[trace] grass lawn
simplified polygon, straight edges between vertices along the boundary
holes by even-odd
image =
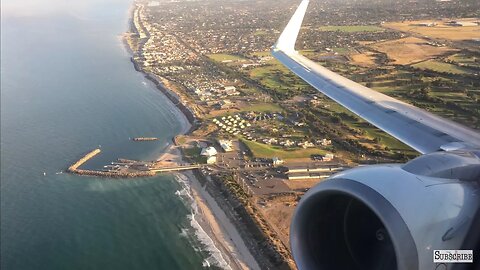
[[[256,36],[266,35],[269,33],[265,30],[258,30],[254,32],[255,37]]]
[[[445,72],[455,74],[465,74],[472,73],[474,72],[466,68],[459,67],[455,65],[443,62],[441,62],[433,60],[429,60],[427,61],[421,62],[413,65],[413,67],[415,67],[421,69],[427,69],[439,72]]]
[[[251,56],[261,57],[272,56],[270,51],[261,51],[259,52],[255,52],[251,53]]]
[[[303,88],[307,86],[302,80],[297,77],[286,68],[277,61],[275,60],[270,64],[266,66],[258,67],[251,70],[248,75],[252,78],[259,80],[261,84],[271,89],[274,89],[278,91],[285,91],[289,89]]]
[[[384,31],[386,30],[382,28],[377,26],[367,25],[351,25],[349,26],[323,26],[318,29],[321,31],[336,31],[352,33],[353,32],[377,32]]]
[[[240,56],[227,54],[209,54],[208,57],[213,60],[218,62],[229,61],[241,61],[246,60],[246,59]]]
[[[241,108],[240,111],[246,111],[265,112],[282,112],[283,110],[280,106],[274,103],[259,103],[257,104],[253,104],[249,106]]]
[[[183,151],[185,154],[187,156],[195,162],[199,164],[206,164],[207,158],[208,157],[202,156],[200,155],[201,151],[201,148],[197,147],[193,147],[191,148],[184,148]]]
[[[283,159],[304,158],[308,158],[312,155],[317,154],[321,155],[325,155],[327,152],[324,150],[316,148],[299,149],[293,150],[285,150],[281,148],[276,148],[278,147],[242,139],[240,140],[248,147],[255,157],[260,157],[269,158],[278,157]]]
[[[345,54],[351,51],[350,50],[349,48],[339,47],[335,47],[331,49],[333,50],[331,51],[333,51],[340,54]]]
[[[392,150],[398,150],[403,151],[409,153],[415,153],[415,151],[408,146],[381,130],[371,125],[366,125],[366,122],[363,120],[358,121],[342,120],[344,124],[348,126],[353,128],[362,130],[366,132],[364,136],[371,139],[376,138],[380,138],[380,143],[385,146],[389,147]],[[362,119],[340,105],[332,102],[330,108],[328,109],[334,112],[340,113],[342,112],[353,115],[359,119]]]
[[[478,61],[479,59],[475,57],[470,57],[463,54],[456,54],[449,57],[448,56],[448,60],[450,60],[461,65],[463,65],[473,67],[480,67],[480,62]]]

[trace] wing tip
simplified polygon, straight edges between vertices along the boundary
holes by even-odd
[[[309,0],[303,0],[297,8],[295,12],[281,34],[277,41],[272,47],[272,51],[276,51],[280,50],[286,52],[295,52],[295,44],[309,3]]]

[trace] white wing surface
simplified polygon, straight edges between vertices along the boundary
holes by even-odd
[[[480,132],[442,118],[416,107],[383,94],[359,84],[329,70],[301,55],[294,48],[295,42],[299,32],[309,1],[303,0],[278,40],[272,48],[272,55],[298,76],[319,91],[367,121],[423,154],[445,149],[471,147],[480,148]]]

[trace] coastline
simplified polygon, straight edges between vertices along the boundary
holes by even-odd
[[[251,253],[234,224],[228,217],[209,192],[202,185],[194,173],[191,172],[175,173],[174,176],[184,179],[179,181],[188,182],[188,186],[197,209],[192,209],[192,219],[196,221],[203,232],[212,240],[213,248],[219,251],[227,265],[222,265],[227,269],[261,269],[258,263]],[[182,101],[175,92],[167,88],[162,81],[163,78],[158,78],[154,75],[142,70],[134,58],[135,51],[127,40],[127,32],[122,37],[123,43],[127,51],[131,55],[130,59],[136,71],[141,73],[178,108],[182,115],[179,117],[187,120],[182,122],[182,131],[177,135],[187,135],[194,131],[197,127],[197,119],[193,111],[187,106]],[[129,27],[129,33],[139,34],[133,22],[134,13],[136,9],[134,1],[130,10]],[[168,145],[165,150],[157,159],[157,161],[162,159],[166,155],[172,155],[172,152],[180,153],[174,146],[175,142],[172,137],[172,144]],[[177,155],[179,160],[183,162],[181,154]],[[141,48],[144,42],[139,42]]]
[[[190,190],[196,206],[195,212],[197,217],[194,218],[212,241],[214,246],[220,251],[224,259],[228,264],[228,268],[233,269],[251,269],[260,270],[260,267],[246,245],[237,229],[220,207],[212,196],[192,172],[178,174],[189,182]]]

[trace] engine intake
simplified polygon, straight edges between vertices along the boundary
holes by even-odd
[[[358,168],[339,173],[310,189],[302,198],[293,215],[290,231],[290,243],[293,256],[297,265],[300,270],[309,269],[366,269],[370,270],[393,269],[403,270],[436,269],[438,265],[433,262],[433,250],[447,250],[460,249],[479,205],[479,186],[476,182],[417,175],[403,169],[402,165],[378,165]]]
[[[310,193],[302,200],[301,211],[297,211],[292,226],[292,247],[297,264],[302,269],[407,269],[412,270],[417,269],[418,261],[414,242],[406,225],[391,204],[384,198],[369,187],[354,181],[342,179],[335,179],[335,181],[326,182],[316,188],[315,193]]]

